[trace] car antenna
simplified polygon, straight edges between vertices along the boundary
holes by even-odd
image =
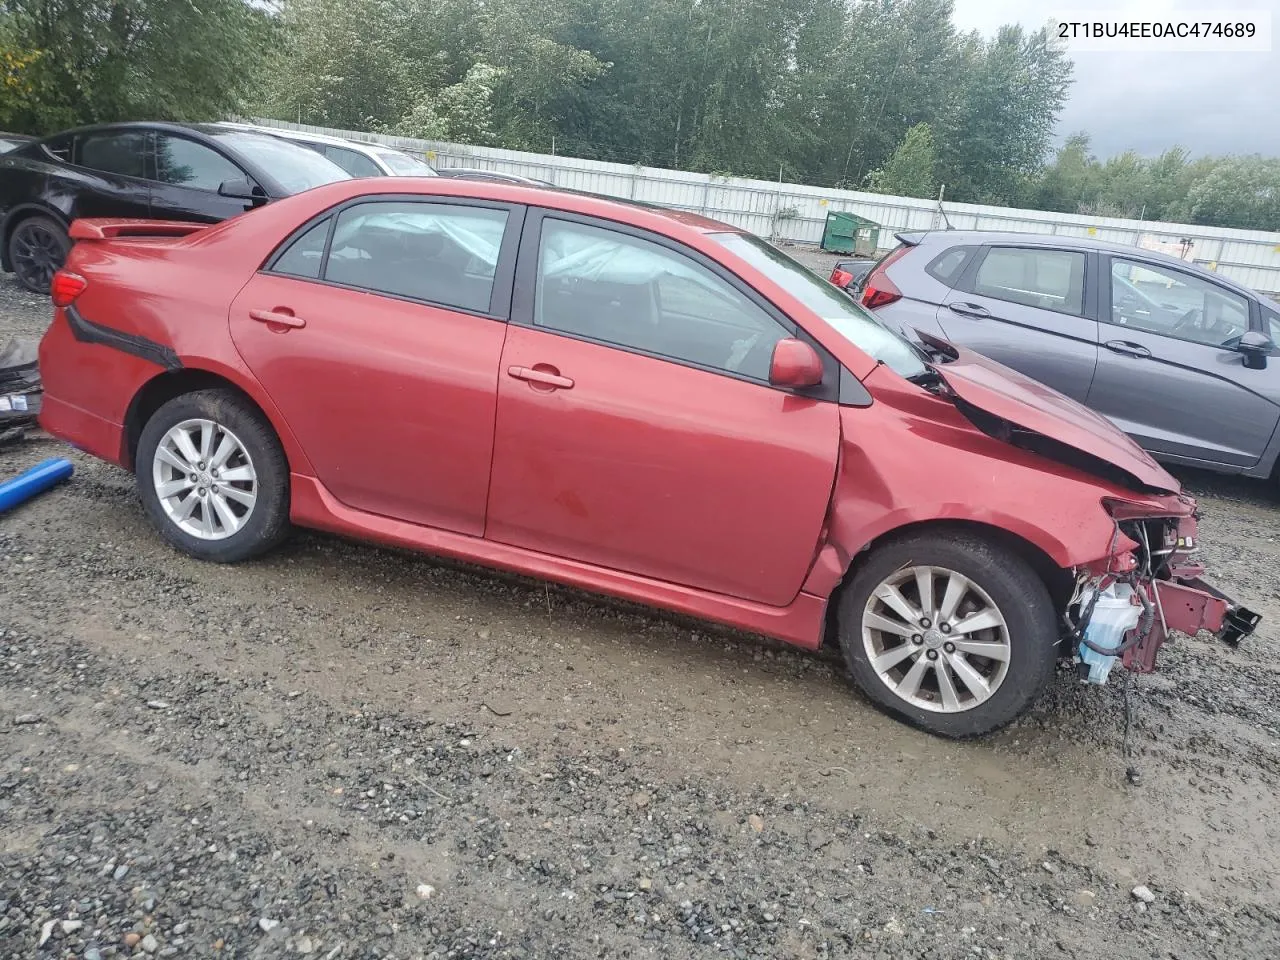
[[[947,216],[943,204],[943,198],[945,191],[945,184],[940,186],[937,204],[937,209],[945,224],[945,229],[949,231],[954,229]]]

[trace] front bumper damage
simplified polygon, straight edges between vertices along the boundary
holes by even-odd
[[[1105,681],[1112,660],[1139,674],[1156,671],[1158,652],[1175,631],[1192,637],[1204,631],[1233,648],[1254,632],[1262,618],[1204,580],[1205,567],[1194,559],[1198,549],[1198,520],[1193,508],[1187,515],[1175,517],[1149,517],[1121,509],[1112,511],[1117,523],[1111,555],[1098,563],[1077,569],[1077,593],[1065,616],[1069,638],[1076,646],[1082,680]],[[1130,619],[1136,622],[1113,647],[1097,644],[1098,631],[1089,630],[1094,606],[1079,599],[1083,596],[1095,596],[1119,585],[1133,606],[1141,609]]]

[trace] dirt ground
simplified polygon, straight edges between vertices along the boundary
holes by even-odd
[[[389,958],[499,957],[1274,958],[1280,955],[1280,670],[1280,496],[1264,484],[1184,474],[1203,507],[1204,550],[1214,579],[1266,617],[1258,635],[1236,651],[1203,639],[1181,638],[1163,654],[1163,673],[1135,685],[1127,752],[1123,681],[1086,689],[1065,673],[1031,716],[989,740],[961,745],[927,737],[882,716],[853,691],[834,660],[532,582],[303,532],[264,560],[232,568],[201,564],[166,549],[146,523],[127,474],[37,437],[0,453],[0,479],[54,455],[76,462],[73,480],[0,519],[0,957],[97,959],[126,956]],[[0,276],[0,336],[41,334],[50,308]]]

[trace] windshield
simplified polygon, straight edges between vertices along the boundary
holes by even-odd
[[[292,194],[331,182],[351,178],[347,172],[324,156],[307,148],[273,136],[242,132],[214,133],[218,140],[264,170],[288,192]]]
[[[922,352],[901,335],[885,326],[872,314],[847,295],[766,241],[753,235],[734,233],[715,233],[711,238],[752,265],[826,321],[843,337],[874,359],[884,363],[900,375],[909,378],[927,373],[926,359]]]
[[[437,176],[436,171],[428,164],[410,155],[394,151],[374,151],[377,155],[396,176]]]

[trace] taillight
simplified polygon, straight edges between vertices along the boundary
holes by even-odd
[[[877,308],[893,302],[901,298],[902,294],[898,287],[887,277],[887,268],[911,249],[908,245],[902,244],[882,259],[869,274],[864,282],[861,300],[862,305],[868,308]]]
[[[54,274],[50,289],[51,299],[56,307],[64,308],[70,305],[87,287],[87,281],[80,275],[60,270]]]
[[[842,289],[846,289],[853,280],[852,274],[838,268],[833,270],[830,279],[831,283]]]

